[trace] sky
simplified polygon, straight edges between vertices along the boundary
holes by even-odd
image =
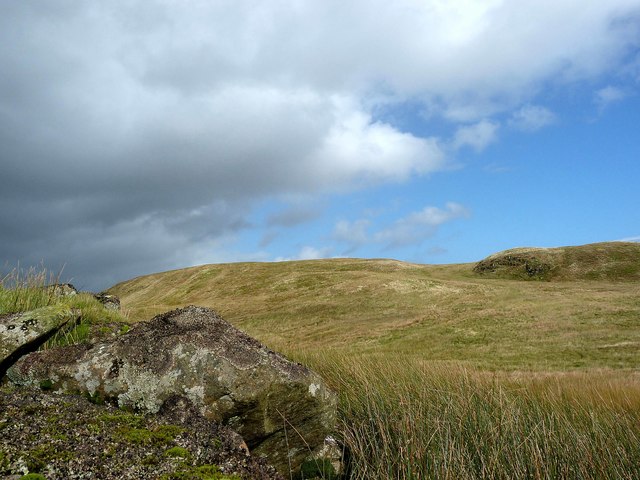
[[[243,261],[276,261],[338,257],[389,258],[418,263],[456,263],[477,261],[492,253],[517,246],[558,246],[640,238],[640,0],[269,0],[109,0],[4,0],[0,6],[0,269],[43,266],[80,288],[97,291],[139,275],[202,264]]]

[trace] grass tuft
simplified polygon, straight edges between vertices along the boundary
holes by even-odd
[[[28,311],[43,307],[58,305],[65,305],[81,313],[76,324],[62,329],[46,342],[40,349],[44,349],[86,342],[96,333],[105,334],[111,333],[120,334],[126,333],[129,329],[128,320],[121,312],[106,309],[91,293],[82,293],[64,296],[59,295],[55,288],[47,288],[59,283],[59,277],[43,268],[38,269],[34,268],[23,270],[17,268],[0,280],[0,315]]]

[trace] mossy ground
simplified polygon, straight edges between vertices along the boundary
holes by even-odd
[[[152,478],[237,480],[244,479],[278,479],[275,471],[247,455],[230,441],[228,429],[190,414],[189,424],[175,424],[160,415],[144,415],[123,411],[109,405],[95,405],[78,396],[46,393],[38,389],[3,386],[0,390],[0,477],[22,472],[45,475],[48,480],[84,478],[88,475],[105,480],[125,478],[140,479]],[[217,466],[224,463],[232,472],[226,474]]]

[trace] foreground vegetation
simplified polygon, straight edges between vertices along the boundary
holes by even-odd
[[[379,479],[633,479],[640,477],[640,383],[637,378],[610,372],[584,372],[573,374],[546,374],[536,376],[481,372],[445,363],[433,365],[416,357],[362,356],[330,353],[308,354],[291,352],[294,357],[318,370],[341,395],[339,435],[349,455],[350,479]]]
[[[338,438],[344,443],[350,479],[526,479],[640,479],[640,287],[638,280],[640,245],[603,244],[564,251],[524,252],[534,257],[529,265],[550,264],[548,281],[521,281],[522,271],[510,265],[487,275],[474,273],[474,264],[437,266],[416,265],[386,260],[359,260],[343,259],[273,264],[209,265],[137,278],[113,287],[132,321],[147,319],[154,314],[191,303],[212,307],[233,323],[274,348],[317,370],[340,395]]]

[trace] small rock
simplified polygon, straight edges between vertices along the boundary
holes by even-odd
[[[64,284],[54,284],[48,285],[42,287],[57,297],[61,297],[77,295],[80,292],[71,284],[68,283]]]
[[[103,293],[94,294],[94,298],[100,302],[107,310],[112,310],[116,311],[120,310],[120,300],[117,296],[109,294],[102,292]]]

